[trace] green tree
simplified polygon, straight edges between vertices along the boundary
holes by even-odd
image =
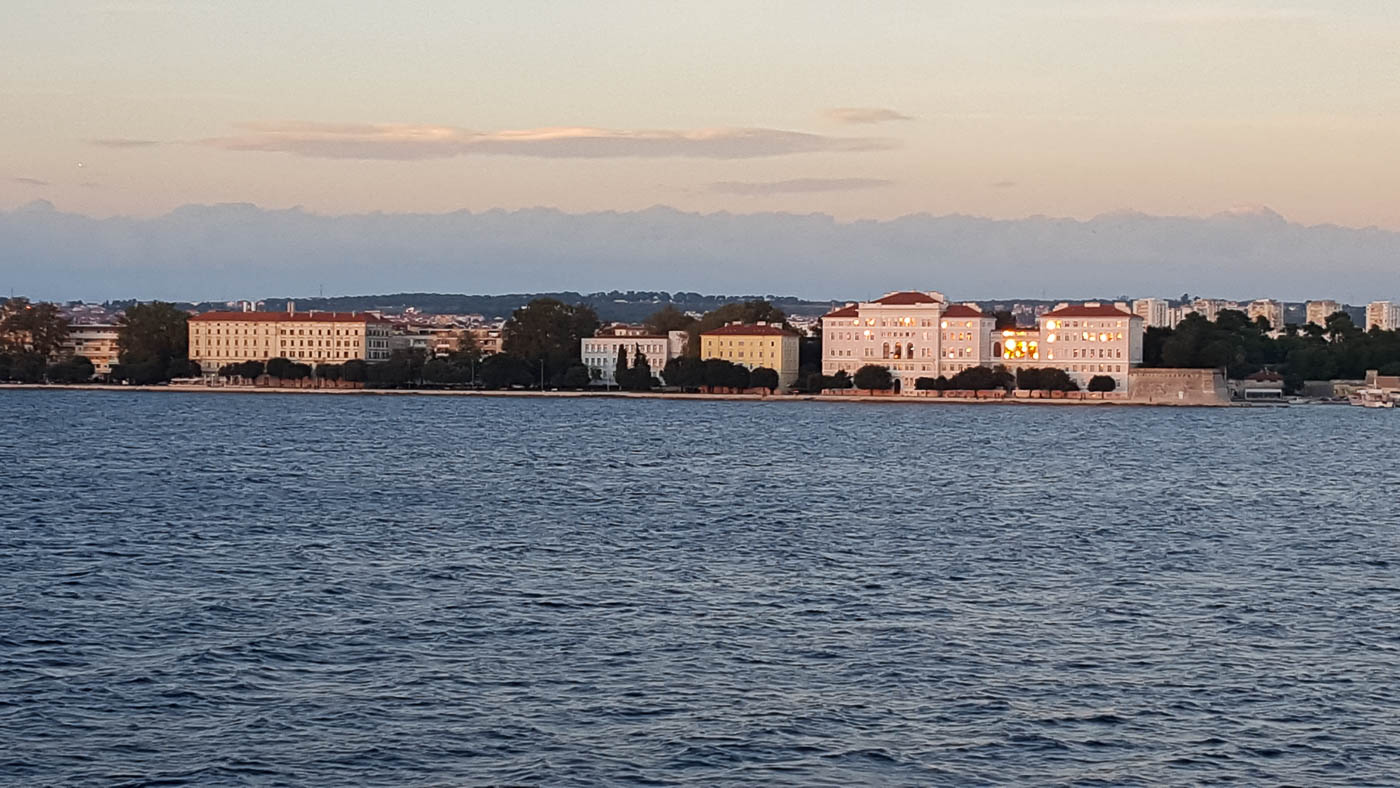
[[[266,374],[273,378],[282,379],[289,379],[291,374],[292,363],[289,358],[281,357],[275,357],[270,359],[266,362],[265,369]]]
[[[921,391],[940,390],[938,384],[938,380],[934,378],[924,377],[918,377],[915,381],[915,389]]]
[[[507,353],[497,353],[485,357],[478,370],[477,379],[481,386],[490,389],[504,389],[516,386],[527,386],[532,384],[535,379],[529,362]]]
[[[667,385],[687,389],[697,389],[705,385],[705,363],[696,358],[689,356],[682,356],[669,359],[663,369],[662,376]]]
[[[780,379],[777,371],[773,369],[765,367],[759,367],[752,370],[750,374],[750,386],[767,389],[771,394],[780,386]]]
[[[652,386],[653,377],[647,358],[640,350],[640,346],[636,346],[635,352],[631,368],[622,370],[618,382],[619,386],[628,390],[638,391],[649,390]],[[625,359],[620,359],[619,364],[625,363]]]
[[[51,365],[46,369],[46,377],[50,382],[64,384],[82,383],[90,381],[94,375],[95,369],[90,360],[83,356],[74,356]]]
[[[1088,390],[1091,392],[1113,392],[1116,388],[1116,382],[1113,377],[1106,375],[1094,375],[1088,383]]]
[[[540,298],[515,311],[504,326],[503,347],[504,352],[521,359],[537,368],[543,362],[546,378],[561,375],[565,369],[579,358],[581,339],[595,335],[599,324],[595,311],[586,305],[568,305],[556,299]]]
[[[347,382],[356,383],[364,383],[367,379],[367,375],[368,365],[366,361],[359,359],[352,359],[341,365],[341,379]]]
[[[591,377],[588,368],[579,363],[570,366],[565,372],[561,382],[563,387],[574,389],[584,389],[589,387],[591,382]]]
[[[880,365],[869,364],[861,367],[856,371],[853,380],[855,388],[871,391],[880,390],[888,390],[893,388],[893,378],[888,368]]]
[[[184,365],[174,369],[174,362],[187,360],[188,342],[188,314],[169,303],[156,301],[146,304],[136,304],[128,308],[119,321],[118,338],[119,358],[125,375],[132,381],[147,384],[171,379],[173,371],[186,371]]]
[[[36,353],[45,361],[56,356],[69,335],[69,325],[55,304],[44,302],[35,304],[22,297],[7,299],[0,307],[0,349],[17,354],[27,350]]]
[[[628,377],[629,366],[627,354],[625,346],[619,344],[617,358],[615,363],[613,381],[620,387],[625,387]]]
[[[667,304],[646,318],[644,325],[651,334],[665,335],[672,330],[688,330],[696,323],[696,319],[678,309],[673,305]]]
[[[999,310],[992,313],[995,320],[994,328],[999,331],[1005,329],[1013,329],[1017,328],[1017,321],[1013,314],[1008,310]]]

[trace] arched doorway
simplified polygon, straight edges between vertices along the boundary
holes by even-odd
[[[902,382],[900,378],[896,377],[893,381],[893,393],[898,394],[901,392]]]

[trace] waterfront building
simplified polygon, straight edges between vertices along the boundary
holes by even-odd
[[[1390,301],[1375,301],[1368,304],[1366,310],[1365,331],[1375,327],[1383,331],[1400,330],[1400,305]]]
[[[796,333],[779,325],[760,322],[753,324],[734,323],[702,333],[700,337],[700,356],[702,360],[723,359],[750,369],[769,368],[778,372],[779,391],[788,391],[798,376],[799,354],[799,339]]]
[[[1109,305],[1092,302],[1080,305],[1061,303],[1038,317],[1038,326],[995,329],[995,318],[972,305],[948,303],[940,292],[894,292],[870,302],[852,304],[828,313],[823,319],[823,374],[830,376],[844,371],[849,375],[868,363],[888,367],[899,391],[913,392],[918,378],[950,377],[969,367],[1002,364],[1013,370],[1023,367],[1051,367],[1063,369],[1083,388],[1094,375],[1111,375],[1121,390],[1127,387],[1130,368],[1141,364],[1144,318],[1133,313],[1126,302]]]
[[[580,357],[595,384],[616,385],[615,372],[620,349],[625,351],[629,368],[633,365],[635,356],[639,351],[645,359],[654,376],[661,377],[663,368],[670,359],[682,355],[685,351],[688,335],[686,331],[672,331],[664,335],[651,333],[645,327],[616,324],[601,329],[592,337],[580,339]]]
[[[1342,306],[1339,302],[1332,300],[1318,300],[1306,302],[1306,323],[1316,325],[1320,327],[1325,326],[1326,318],[1335,312],[1342,311]]]
[[[1259,299],[1253,301],[1248,305],[1247,314],[1251,321],[1262,317],[1269,323],[1270,329],[1276,331],[1284,327],[1284,306],[1281,302],[1270,299]]]
[[[849,377],[866,364],[879,364],[887,367],[902,390],[913,390],[917,377],[937,377],[944,363],[948,369],[961,364],[975,365],[982,356],[954,358],[948,356],[942,344],[944,334],[980,333],[984,327],[978,318],[953,318],[950,326],[944,326],[944,313],[949,305],[944,295],[935,291],[901,291],[889,293],[870,302],[854,303],[828,313],[822,317],[823,346],[822,373],[830,377],[844,371]],[[990,334],[975,340],[957,339],[959,350],[972,346],[991,350]],[[972,321],[978,325],[959,325]]]
[[[1143,319],[1145,327],[1170,328],[1175,325],[1170,322],[1169,305],[1165,299],[1155,298],[1136,299],[1132,303],[1132,312]]]
[[[119,354],[118,341],[119,326],[114,324],[80,324],[69,326],[69,333],[61,348],[61,354],[65,356],[83,356],[93,363],[95,374],[100,376],[109,374],[113,365],[117,363]]]
[[[283,357],[299,363],[318,364],[337,364],[356,359],[373,362],[388,360],[390,353],[391,322],[383,318],[364,313],[302,312],[227,312],[205,312],[188,318],[189,358],[199,363],[204,372],[211,373],[228,364]]]

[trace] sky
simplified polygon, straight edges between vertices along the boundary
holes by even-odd
[[[1009,219],[1040,215],[1084,219],[1125,209],[1166,216],[1204,216],[1245,206],[1268,206],[1295,223],[1400,229],[1400,9],[1388,0],[1189,0],[941,1],[715,0],[667,3],[644,0],[463,2],[60,0],[7,0],[0,32],[0,211],[41,199],[88,217],[157,217],[185,204],[237,202],[331,214],[510,210],[540,206],[571,212],[634,211],[661,204],[689,212],[822,212],[848,222],[927,212]]]

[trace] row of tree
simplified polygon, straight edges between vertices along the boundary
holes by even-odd
[[[1028,390],[1079,391],[1079,386],[1066,371],[1058,368],[1020,368],[1013,372],[1003,365],[991,367],[975,366],[962,370],[951,377],[920,377],[915,380],[915,390],[947,391],[952,390]],[[888,367],[873,364],[863,366],[857,370],[850,382],[855,388],[873,391],[886,391],[894,388],[894,379]],[[1088,390],[1099,392],[1112,392],[1116,387],[1115,378],[1105,375],[1099,375],[1089,379]]]
[[[1148,328],[1144,337],[1144,367],[1225,368],[1231,378],[1242,378],[1265,368],[1281,373],[1289,390],[1298,390],[1304,380],[1361,379],[1370,368],[1389,375],[1400,374],[1400,331],[1360,330],[1345,311],[1329,315],[1322,326],[1311,324],[1303,327],[1287,324],[1277,336],[1271,336],[1271,325],[1262,317],[1251,321],[1245,313],[1237,310],[1221,310],[1213,322],[1193,313],[1172,329]]]
[[[751,370],[741,365],[722,359],[702,359],[688,355],[670,359],[663,370],[663,376],[667,384],[690,391],[712,391],[722,390],[740,391],[757,388],[767,389],[770,393],[776,390],[780,384],[778,372],[770,368],[760,367]]]

